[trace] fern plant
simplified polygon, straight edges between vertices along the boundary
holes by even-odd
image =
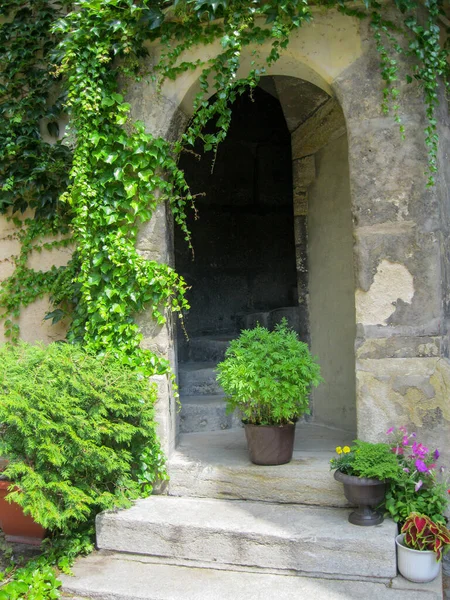
[[[317,386],[321,380],[319,366],[311,355],[307,345],[299,340],[297,334],[288,327],[286,318],[271,331],[260,326],[250,330],[243,330],[238,338],[231,342],[226,352],[224,361],[218,364],[218,381],[227,395],[227,409],[229,413],[239,408],[245,423],[260,425],[281,425],[294,422],[303,415],[309,413],[309,394],[312,386]]]
[[[165,477],[163,459],[155,429],[154,410],[156,391],[148,381],[110,355],[95,357],[70,344],[54,343],[47,347],[22,344],[16,347],[8,345],[0,347],[0,424],[0,455],[10,459],[4,475],[14,483],[8,498],[18,504],[39,523],[46,528],[62,532],[70,532],[101,510],[130,505],[130,501],[151,491],[151,485],[157,477]]]

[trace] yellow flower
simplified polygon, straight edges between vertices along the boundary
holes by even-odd
[[[336,446],[336,451],[338,454],[342,454],[342,450],[343,451],[341,447],[339,445],[337,448]]]
[[[350,447],[346,446],[344,446],[343,451],[345,453],[349,453],[351,452]]]

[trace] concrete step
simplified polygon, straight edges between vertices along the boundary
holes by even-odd
[[[225,352],[231,340],[237,336],[237,334],[232,335],[206,336],[194,337],[190,339],[188,343],[190,358],[193,361],[209,361],[217,363],[224,359]]]
[[[260,325],[272,330],[276,324],[280,322],[283,318],[287,319],[289,326],[298,332],[301,328],[300,311],[298,306],[292,307],[281,307],[270,311],[249,313],[241,317],[241,325],[243,329],[250,329],[255,327],[259,323]]]
[[[179,365],[178,380],[180,390],[180,394],[184,396],[205,395],[223,395],[223,391],[217,382],[216,377],[217,374],[215,369],[216,364],[212,362],[188,362]]]
[[[355,436],[350,433],[311,423],[297,423],[293,460],[288,464],[276,466],[260,466],[252,464],[249,459],[243,428],[209,433],[193,433],[181,435],[178,447],[170,459],[168,467],[170,476],[169,494],[176,496],[223,498],[299,504],[344,507],[348,506],[343,491],[343,486],[334,480],[329,468],[330,457],[335,456],[334,450],[337,445],[350,444]]]
[[[61,575],[64,597],[70,597],[74,600],[210,600],[260,600],[264,599],[291,600],[358,600],[362,598],[373,600],[439,600],[443,597],[435,583],[411,587],[399,576],[387,584],[346,580],[300,577],[293,575],[285,575],[239,571],[228,571],[154,563],[142,556],[97,552],[78,560],[73,568],[74,576]]]
[[[306,574],[325,574],[342,578],[353,577],[363,580],[369,578],[380,578],[387,581],[396,575],[395,536],[398,528],[394,522],[386,520],[379,526],[371,527],[369,535],[366,528],[352,525],[347,521],[348,510],[257,502],[162,496],[153,496],[139,501],[130,509],[99,514],[96,519],[97,547],[104,550],[155,556],[176,561],[198,561],[204,566],[232,569],[236,567],[250,567],[290,571]]]
[[[180,396],[181,407],[180,418],[180,432],[184,433],[208,431],[217,431],[229,429],[235,427],[237,428],[242,426],[240,416],[236,411],[232,414],[226,414],[226,404],[224,395],[198,395],[194,396]]]

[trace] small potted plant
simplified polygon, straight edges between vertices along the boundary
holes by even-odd
[[[250,330],[243,330],[238,338],[231,342],[225,354],[225,360],[218,365],[218,381],[227,395],[227,411],[231,412],[238,408],[242,416],[249,450],[250,461],[260,465],[275,465],[287,463],[292,459],[296,420],[309,412],[309,394],[312,386],[317,386],[321,380],[319,366],[311,355],[307,345],[299,340],[297,334],[288,327],[286,318],[271,331],[260,326]]]
[[[399,573],[412,582],[421,583],[432,581],[438,576],[442,557],[450,548],[450,532],[444,524],[435,522],[428,516],[417,513],[411,513],[405,522],[396,540]]]
[[[331,469],[335,469],[334,479],[343,483],[345,496],[350,503],[358,506],[357,510],[350,513],[348,520],[353,524],[363,526],[377,525],[383,521],[383,514],[373,508],[381,504],[385,496],[388,480],[396,477],[400,468],[396,456],[392,452],[388,444],[382,443],[372,443],[356,440],[353,446],[336,447],[337,457],[331,460]]]

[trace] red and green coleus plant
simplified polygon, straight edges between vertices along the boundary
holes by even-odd
[[[440,561],[442,557],[450,548],[450,532],[444,524],[440,523],[435,523],[432,519],[425,515],[417,513],[411,513],[405,522],[401,530],[404,535],[404,543],[408,548],[420,551],[434,551],[437,556],[437,561]]]

